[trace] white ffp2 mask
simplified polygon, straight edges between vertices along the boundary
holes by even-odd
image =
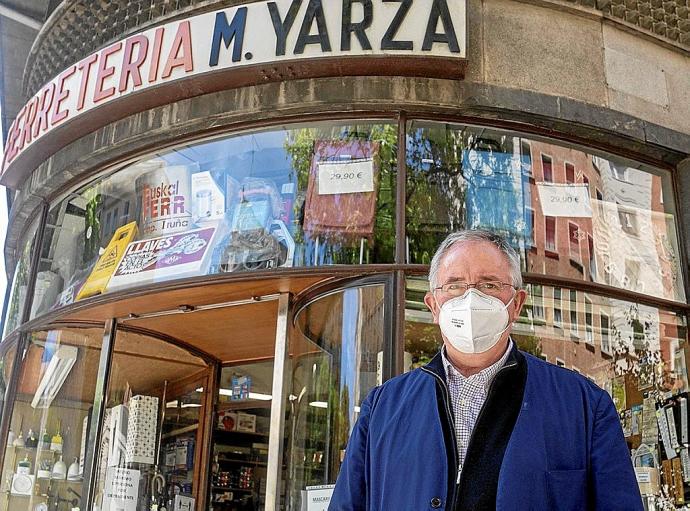
[[[489,296],[471,287],[463,296],[452,298],[442,305],[439,315],[439,325],[444,335],[454,348],[463,353],[471,354],[485,352],[495,346],[504,332],[508,329],[510,320],[507,308],[516,295],[506,305],[498,298]]]

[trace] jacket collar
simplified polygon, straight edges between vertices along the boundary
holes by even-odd
[[[446,380],[446,373],[443,364],[443,358],[440,350],[425,367],[439,377],[444,381]],[[510,351],[503,367],[507,367],[518,364],[525,357],[518,351],[517,344],[511,337],[512,343],[512,347]]]

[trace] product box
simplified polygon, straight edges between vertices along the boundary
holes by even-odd
[[[256,431],[256,415],[243,413],[244,412],[238,412],[237,417],[237,425],[236,430],[242,432],[252,432],[252,433]]]
[[[156,436],[159,401],[158,397],[140,395],[131,397],[129,404],[129,415],[127,435],[126,463],[136,463],[155,464]]]
[[[191,469],[194,464],[194,447],[195,443],[193,438],[189,438],[178,439],[175,445],[175,468],[180,470]]]
[[[109,467],[117,467],[122,466],[125,461],[126,455],[126,449],[128,442],[128,408],[124,405],[118,405],[110,409],[110,429],[107,465]]]
[[[217,414],[218,418],[217,428],[220,430],[229,431],[235,431],[237,426],[238,416],[237,412],[224,411]]]
[[[222,218],[225,212],[225,197],[223,191],[209,171],[205,171],[192,174],[191,184],[193,203],[193,218],[196,223],[201,223]]]
[[[105,291],[112,276],[122,259],[129,244],[137,234],[137,222],[131,222],[116,230],[105,250],[98,260],[86,281],[77,294],[76,300],[80,300],[84,298],[100,294]]]
[[[167,236],[132,242],[127,246],[124,256],[117,267],[108,285],[108,291],[112,291],[162,281],[173,278],[178,279],[192,276],[205,275],[209,267],[214,245],[220,229],[220,225],[205,227]]]

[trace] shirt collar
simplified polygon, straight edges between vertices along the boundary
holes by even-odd
[[[446,349],[445,345],[442,347],[441,354],[447,380],[452,379],[459,378],[462,383],[476,381],[481,382],[483,386],[487,389],[500,369],[505,365],[513,346],[513,340],[510,338],[505,352],[499,360],[490,366],[469,377],[463,376],[455,367],[446,356]]]

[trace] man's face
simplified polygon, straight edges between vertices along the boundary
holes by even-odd
[[[508,258],[493,244],[487,241],[458,242],[442,258],[438,272],[436,286],[440,286],[452,282],[461,282],[472,284],[489,281],[498,281],[512,285],[512,278]],[[506,286],[496,297],[507,305],[515,293],[515,299],[508,305],[507,310],[510,320],[510,326],[504,334],[502,340],[507,339],[512,327],[512,323],[518,318],[526,297],[525,291],[521,289],[516,291],[511,287]],[[427,292],[424,301],[432,312],[434,323],[438,323],[441,305],[453,297],[445,295],[441,289],[432,292]]]

